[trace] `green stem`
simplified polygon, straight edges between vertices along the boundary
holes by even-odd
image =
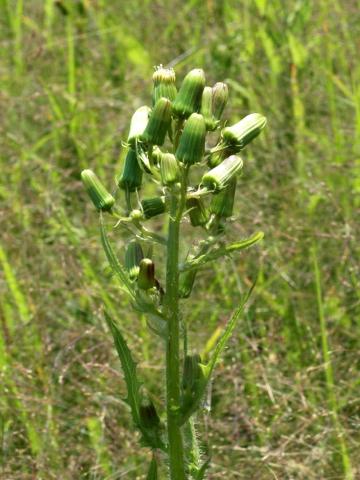
[[[179,306],[179,272],[178,268],[180,223],[181,213],[179,216],[180,204],[176,193],[172,191],[170,201],[169,224],[168,234],[167,253],[166,286],[165,305],[166,316],[168,321],[168,335],[166,349],[166,386],[168,440],[168,445],[170,472],[170,476],[171,480],[185,480],[184,449],[181,429],[179,425],[180,401],[180,329]]]

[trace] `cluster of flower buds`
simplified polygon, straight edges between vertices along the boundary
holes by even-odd
[[[243,160],[237,155],[245,146],[259,134],[266,124],[266,118],[256,113],[247,116],[233,125],[221,128],[221,119],[228,100],[228,86],[220,81],[213,86],[207,86],[203,69],[192,69],[184,78],[178,91],[174,70],[160,65],[153,74],[152,108],[145,106],[139,107],[132,116],[127,141],[127,150],[121,173],[117,179],[117,186],[125,192],[125,210],[128,221],[138,227],[144,222],[168,211],[168,191],[179,192],[190,167],[196,164],[205,166],[206,170],[203,174],[199,185],[191,187],[185,179],[186,196],[184,212],[188,217],[192,226],[204,228],[211,235],[217,235],[223,231],[226,219],[232,216],[238,175],[243,166]],[[138,242],[130,242],[126,250],[125,261],[129,279],[136,280],[139,289],[146,290],[153,288],[156,283],[152,260],[145,257]],[[104,187],[94,173],[89,170],[84,170],[81,176],[85,186],[96,208],[101,211],[117,214],[120,210],[115,209],[115,199]],[[196,275],[195,271],[183,273],[180,279],[180,295],[185,298],[190,294]],[[153,180],[160,188],[158,195],[139,199],[139,191],[145,178]],[[206,132],[220,130],[217,145],[206,151]]]
[[[141,442],[152,449],[153,453],[159,450],[172,456],[170,428],[171,419],[173,432],[180,428],[200,407],[215,363],[225,345],[227,332],[231,333],[237,317],[230,321],[210,361],[204,364],[198,354],[188,355],[185,347],[181,383],[180,378],[179,324],[180,318],[178,300],[190,297],[200,268],[207,263],[254,244],[264,236],[261,232],[245,240],[228,245],[219,240],[233,214],[238,177],[244,163],[238,153],[261,132],[267,122],[264,116],[255,113],[230,126],[225,126],[221,119],[228,100],[228,86],[220,81],[213,86],[207,85],[203,69],[190,70],[177,90],[174,70],[160,65],[153,74],[152,106],[140,106],[132,115],[121,172],[116,178],[116,186],[122,193],[122,199],[116,203],[115,198],[90,169],[81,172],[81,179],[95,207],[100,213],[101,238],[105,253],[114,273],[131,299],[131,304],[136,311],[146,314],[146,321],[150,331],[167,342],[167,363],[168,445],[164,436],[164,426],[151,400],[144,398],[142,385],[136,378],[136,364],[126,343],[115,323],[108,321],[124,371],[128,392],[127,399],[135,424],[142,435]],[[125,249],[123,263],[118,259],[107,234],[103,212],[108,212],[132,237]],[[179,221],[185,221],[204,233],[204,238],[190,249],[185,260],[181,261],[179,249]],[[165,245],[167,257],[166,282],[157,279],[154,258]],[[187,471],[194,478],[204,478],[207,461],[202,466],[188,462]],[[145,223],[151,221],[158,226],[163,214],[167,215],[168,224],[167,239],[159,228],[151,230]],[[157,478],[156,469],[158,455],[154,454],[148,478]],[[174,446],[179,453],[181,439]],[[147,187],[146,180],[152,182],[153,189]],[[171,387],[169,378],[176,380]],[[186,478],[184,473],[175,478]],[[188,460],[193,455],[187,452]]]

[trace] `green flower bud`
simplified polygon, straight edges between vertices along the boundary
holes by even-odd
[[[143,290],[147,290],[155,286],[155,266],[152,260],[148,258],[143,258],[140,262],[139,266],[139,270],[137,282],[138,287]]]
[[[203,203],[200,199],[195,198],[191,198],[186,201],[186,206],[188,210],[189,215],[192,226],[196,227],[197,226],[202,226],[206,224],[208,220],[208,213]]]
[[[206,86],[203,91],[202,95],[201,108],[201,113],[204,118],[207,131],[212,131],[216,129],[217,123],[214,118],[212,111],[213,96],[213,92],[212,87]]]
[[[231,155],[235,153],[236,149],[232,147],[227,147],[223,145],[223,147],[221,150],[217,150],[215,146],[214,152],[212,151],[208,160],[208,165],[212,168],[220,164],[220,163]]]
[[[243,162],[241,158],[235,155],[232,155],[226,159],[221,163],[217,166],[204,174],[201,181],[201,185],[211,191],[219,191],[226,187],[230,181],[243,166]]]
[[[150,401],[148,403],[140,405],[139,411],[140,417],[141,426],[142,426],[146,429],[150,430],[158,427],[160,423],[160,419],[156,411],[154,404]]]
[[[160,169],[162,184],[165,185],[170,185],[178,181],[180,174],[179,164],[174,155],[170,153],[166,153],[161,155],[160,162]]]
[[[220,120],[228,100],[228,88],[226,84],[221,82],[217,82],[214,86],[212,90],[212,113],[216,120]]]
[[[110,211],[114,205],[115,201],[114,197],[108,192],[99,179],[92,170],[86,169],[81,172],[81,178],[86,190],[97,210],[106,211]]]
[[[139,272],[139,265],[142,259],[144,258],[143,251],[140,244],[134,240],[129,243],[126,249],[125,256],[125,266],[131,280],[134,280],[138,276]]]
[[[155,105],[152,111],[147,125],[141,137],[142,141],[157,145],[161,145],[164,143],[166,134],[169,128],[171,120],[171,101],[165,98],[160,98]]]
[[[122,173],[118,181],[118,186],[122,189],[127,191],[132,192],[140,188],[142,183],[142,178],[143,174],[142,170],[139,165],[136,153],[133,149],[129,149],[126,156]]]
[[[209,209],[210,209],[210,212],[222,218],[228,218],[232,216],[233,212],[234,202],[235,198],[236,186],[237,180],[235,175],[229,182],[227,186],[222,190],[220,192],[213,195],[211,201]]]
[[[202,93],[205,86],[205,75],[202,69],[192,69],[185,77],[182,83],[179,91],[173,103],[173,111],[176,116],[183,118],[187,118],[193,113],[199,111]]]
[[[176,158],[185,164],[191,165],[202,160],[203,154],[204,156],[205,144],[206,130],[204,118],[201,114],[193,113],[187,121],[186,121],[184,129],[181,135],[178,147],[176,151]]]
[[[177,93],[175,82],[176,79],[174,70],[171,68],[165,68],[161,66],[157,67],[153,75],[153,81],[154,85],[153,92],[153,104],[155,105],[159,99],[163,97],[168,99],[172,102],[175,98]]]
[[[204,378],[204,374],[202,369],[200,365],[201,363],[201,359],[200,355],[196,354],[194,355],[187,355],[184,360],[183,376],[182,387],[182,406],[185,410],[192,403],[198,392],[200,385]]]
[[[144,215],[146,219],[148,219],[163,213],[165,212],[165,198],[166,197],[163,196],[159,197],[154,197],[142,200],[141,204]]]
[[[161,157],[163,154],[163,153],[158,146],[154,146],[151,153],[151,160],[154,165],[159,166],[160,166],[160,163]]]
[[[136,145],[136,141],[140,139],[141,136],[144,132],[148,123],[150,112],[150,108],[146,106],[142,106],[136,110],[131,119],[130,128],[127,141],[131,148],[135,149]]]
[[[182,272],[179,277],[179,294],[180,298],[189,298],[193,288],[197,271],[195,269],[184,272]]]
[[[143,219],[143,214],[140,210],[136,209],[135,209],[131,211],[129,215],[131,219],[136,220],[134,221],[139,221]]]
[[[260,134],[261,130],[265,127],[267,120],[262,114],[254,113],[247,116],[240,121],[234,125],[229,127],[224,128],[221,133],[222,137],[222,141],[224,144],[234,146],[238,151],[242,149],[250,142],[256,137]]]

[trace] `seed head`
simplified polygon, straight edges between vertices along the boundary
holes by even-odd
[[[81,171],[81,178],[86,190],[97,210],[102,211],[110,211],[114,205],[115,201],[114,197],[108,192],[94,172],[88,169]]]
[[[176,151],[176,158],[185,164],[191,165],[202,160],[203,154],[204,156],[205,144],[206,130],[204,118],[201,114],[193,113],[187,121],[186,121],[184,129],[181,135],[178,147]]]
[[[171,120],[171,102],[166,98],[160,98],[156,103],[152,112],[151,112],[149,120],[143,133],[140,137],[142,141],[150,143],[156,145],[161,145],[164,143],[166,134],[169,128]]]
[[[143,290],[147,290],[155,286],[155,266],[152,260],[148,258],[143,258],[140,262],[139,266],[139,270],[137,284],[139,288]]]
[[[183,118],[188,118],[193,112],[198,112],[200,108],[202,92],[205,86],[205,75],[203,69],[192,69],[185,77],[182,83],[179,91],[173,103],[173,111],[176,116]]]
[[[230,181],[243,166],[243,162],[241,158],[235,155],[231,155],[231,156],[227,158],[217,166],[204,174],[201,181],[201,185],[211,191],[219,191],[226,187]]]
[[[263,115],[256,113],[254,113],[247,116],[233,126],[226,127],[221,131],[222,141],[225,145],[230,145],[236,148],[236,151],[240,151],[250,142],[256,137],[257,137],[265,126],[267,121]]]
[[[136,153],[133,149],[129,149],[126,156],[122,173],[118,181],[118,186],[122,189],[126,191],[133,192],[141,187],[143,174],[138,162]]]

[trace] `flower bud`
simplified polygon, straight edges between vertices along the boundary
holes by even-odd
[[[160,166],[160,163],[161,157],[163,154],[163,153],[158,146],[154,146],[151,153],[151,160],[154,165],[159,166]]]
[[[175,79],[176,79],[174,70],[171,68],[165,68],[161,66],[157,67],[153,75],[153,81],[154,85],[153,92],[153,104],[155,105],[159,99],[163,97],[168,99],[172,102],[176,97],[177,91],[175,83]]]
[[[214,118],[212,112],[213,92],[211,87],[207,86],[204,89],[202,94],[201,109],[200,111],[204,118],[207,131],[212,131],[216,129],[217,123]]]
[[[142,106],[136,110],[131,119],[129,132],[127,141],[131,148],[135,149],[137,140],[139,140],[145,129],[149,120],[150,108],[146,106]]]
[[[232,155],[224,160],[224,161],[214,168],[204,174],[201,181],[201,185],[211,191],[219,191],[226,187],[229,182],[243,166],[243,162],[241,158],[235,155]]]
[[[160,419],[156,411],[154,404],[150,401],[148,403],[140,405],[139,410],[141,426],[142,426],[146,429],[153,429],[159,426],[160,422]]]
[[[144,258],[143,251],[140,244],[135,241],[131,241],[128,245],[126,249],[125,256],[125,266],[131,280],[134,280],[138,276],[139,272],[139,265],[142,259]]]
[[[143,290],[147,290],[155,286],[155,266],[152,260],[148,258],[143,258],[140,262],[139,266],[139,270],[137,284],[139,288]]]
[[[217,150],[216,146],[213,151],[212,151],[208,160],[208,165],[212,168],[218,165],[224,160],[232,154],[235,153],[235,149],[231,147],[227,147],[223,145],[221,146],[224,147],[220,150]]]
[[[115,200],[113,196],[108,192],[99,179],[92,170],[86,169],[81,172],[81,178],[86,190],[97,210],[102,211],[110,211],[114,204]]]
[[[165,212],[165,198],[166,197],[163,196],[159,197],[154,197],[142,200],[141,204],[144,215],[146,219],[149,219]]]
[[[131,211],[129,215],[131,219],[135,221],[139,221],[143,219],[143,214],[139,209],[135,209]]]
[[[232,216],[233,212],[234,202],[235,198],[236,186],[237,180],[235,175],[229,182],[227,186],[222,190],[220,192],[213,195],[211,201],[209,209],[210,209],[210,212],[222,218],[228,218]]]
[[[192,69],[185,77],[182,83],[179,91],[173,103],[173,111],[176,116],[183,118],[187,118],[193,113],[199,111],[201,100],[202,92],[205,86],[205,75],[202,69]]]
[[[261,130],[265,127],[267,120],[263,115],[256,113],[248,115],[240,121],[234,125],[229,127],[224,128],[221,133],[223,143],[236,147],[237,151],[242,149],[250,142],[256,137],[260,134]]]
[[[146,127],[143,133],[140,137],[142,141],[157,145],[161,145],[164,143],[166,134],[169,128],[171,120],[171,101],[165,98],[160,98],[155,105],[150,115],[150,117]]]
[[[179,165],[174,155],[170,153],[166,153],[161,155],[160,160],[160,169],[162,184],[165,185],[170,185],[174,183],[179,180],[180,172]]]
[[[179,294],[180,298],[189,298],[193,288],[197,271],[195,269],[184,272],[182,272],[179,277]]]
[[[200,364],[201,364],[201,357],[197,354],[192,355],[187,355],[184,360],[183,376],[182,387],[182,405],[185,409],[193,400],[196,397],[200,384],[204,377],[204,374]]]
[[[200,199],[195,198],[191,198],[186,201],[186,206],[188,210],[189,215],[192,226],[196,227],[197,226],[202,226],[206,224],[208,220],[208,213],[203,203]]]
[[[118,181],[118,186],[122,189],[126,191],[132,192],[140,188],[142,183],[142,179],[143,173],[139,165],[136,153],[133,149],[129,149],[126,156],[122,173]]]
[[[212,113],[216,120],[220,121],[228,99],[228,88],[226,84],[221,82],[217,82],[214,86],[212,90]]]
[[[202,160],[204,154],[205,146],[206,128],[204,119],[202,115],[195,113],[194,112],[186,122],[184,129],[181,135],[178,147],[176,151],[176,158],[185,164],[191,165]]]

